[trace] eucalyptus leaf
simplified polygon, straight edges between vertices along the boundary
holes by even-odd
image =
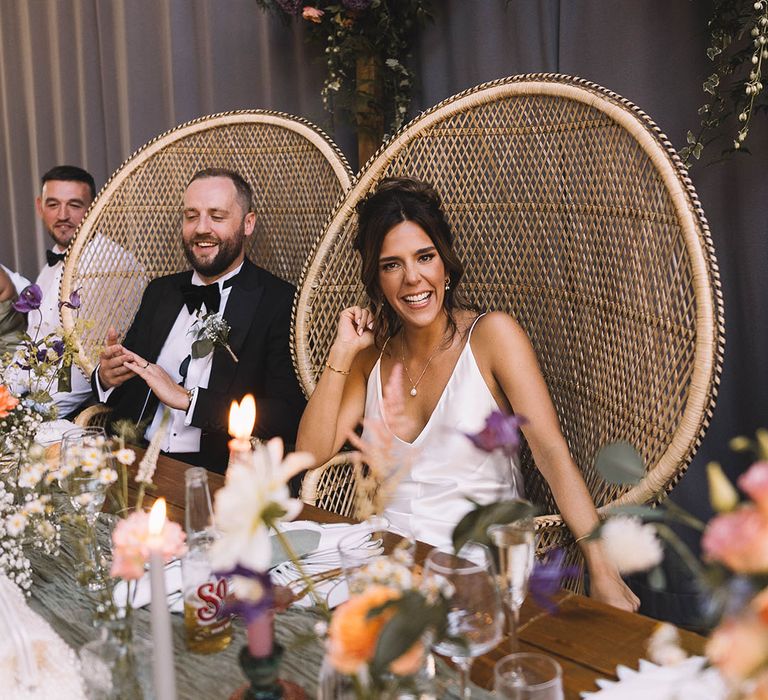
[[[660,508],[652,508],[648,506],[638,505],[619,505],[621,506],[611,507],[608,511],[609,516],[615,516],[620,515],[632,517],[638,517],[647,521],[659,521],[667,519],[668,515],[666,511]]]
[[[72,369],[72,362],[70,357],[69,361],[65,360],[57,373],[58,387],[58,391],[63,392],[70,392],[72,389],[72,381],[71,377]]]
[[[599,474],[608,482],[616,484],[625,484],[633,485],[639,482],[645,474],[645,470],[642,458],[634,446],[626,442],[617,442],[604,445],[598,453],[595,460],[595,467]]]
[[[205,338],[193,342],[191,348],[191,354],[193,359],[199,359],[207,356],[213,351],[214,347],[213,342]]]
[[[505,524],[515,521],[535,516],[535,509],[528,501],[516,499],[483,505],[475,504],[475,508],[467,513],[459,522],[453,531],[452,538],[454,549],[457,553],[469,541],[485,544],[490,543],[486,530],[492,525],[499,524]]]
[[[411,610],[407,611],[399,610],[383,627],[379,635],[371,665],[374,676],[378,676],[387,670],[390,664],[408,651],[422,636],[430,626],[431,619],[427,610],[423,608],[415,611]]]

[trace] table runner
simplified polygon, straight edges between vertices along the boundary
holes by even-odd
[[[34,550],[29,552],[34,574],[30,607],[47,620],[64,641],[76,650],[89,641],[98,638],[98,629],[93,626],[94,598],[76,583],[73,564],[74,532],[63,525],[61,554],[55,558]],[[235,621],[233,641],[226,650],[212,655],[194,654],[186,650],[182,615],[172,615],[178,697],[183,700],[226,698],[245,681],[236,658],[245,641],[245,631],[240,621]],[[318,675],[324,649],[320,643],[297,644],[311,632],[315,624],[322,619],[316,610],[293,608],[276,616],[276,637],[286,650],[281,666],[281,677],[296,682],[305,689],[309,699],[316,696]],[[134,636],[140,648],[144,642],[147,652],[144,656],[146,666],[141,670],[143,687],[151,687],[150,618],[148,607],[134,610]],[[454,670],[437,658],[438,682],[436,698],[458,699]],[[493,697],[487,692],[473,685],[473,698],[484,699]],[[99,522],[99,535],[106,541],[108,534],[107,525]]]

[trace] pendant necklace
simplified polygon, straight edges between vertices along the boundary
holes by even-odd
[[[442,340],[438,344],[435,349],[429,357],[423,369],[416,382],[413,381],[408,371],[405,361],[405,348],[404,333],[401,339],[401,351],[402,363],[408,380],[411,385],[411,389],[409,393],[411,397],[417,397],[417,387],[424,376],[433,358],[439,353]]]

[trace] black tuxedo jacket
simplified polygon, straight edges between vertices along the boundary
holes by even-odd
[[[255,395],[258,415],[253,434],[263,439],[280,435],[286,443],[293,445],[305,401],[294,372],[289,347],[290,320],[295,288],[246,259],[240,272],[234,277],[224,316],[230,327],[228,342],[239,361],[235,362],[223,348],[215,348],[208,388],[199,389],[191,425],[202,429],[199,458],[189,460],[213,470],[223,472],[228,464],[227,427],[230,404],[247,393]],[[184,304],[180,287],[191,281],[192,271],[156,278],[147,286],[135,318],[122,344],[151,362],[155,362]],[[134,377],[113,391],[107,402],[113,409],[112,421],[127,417],[134,421],[152,419],[159,402],[140,377]]]

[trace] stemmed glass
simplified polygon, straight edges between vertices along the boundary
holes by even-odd
[[[67,494],[76,513],[84,517],[88,532],[82,543],[84,550],[84,560],[79,567],[80,578],[84,580],[86,588],[91,591],[102,590],[106,585],[104,576],[105,562],[97,540],[95,527],[106,498],[108,485],[99,478],[99,467],[104,465],[108,458],[109,449],[104,429],[99,427],[71,429],[63,435],[60,453],[61,466],[64,470],[64,475],[60,480],[60,485]],[[87,470],[89,462],[97,467],[91,471]]]
[[[482,655],[494,648],[501,640],[504,614],[496,583],[493,563],[488,549],[482,545],[468,544],[456,554],[451,549],[433,549],[424,563],[424,585],[438,587],[448,597],[447,629],[445,636],[433,645],[434,651],[451,658],[459,670],[460,678],[460,697],[464,700],[471,698],[468,678],[473,658]]]
[[[488,536],[498,552],[500,588],[503,589],[505,602],[509,609],[507,633],[512,649],[516,650],[518,645],[517,634],[520,610],[528,591],[528,583],[534,566],[535,556],[535,528],[533,518],[524,518],[507,524],[493,525],[488,530]]]

